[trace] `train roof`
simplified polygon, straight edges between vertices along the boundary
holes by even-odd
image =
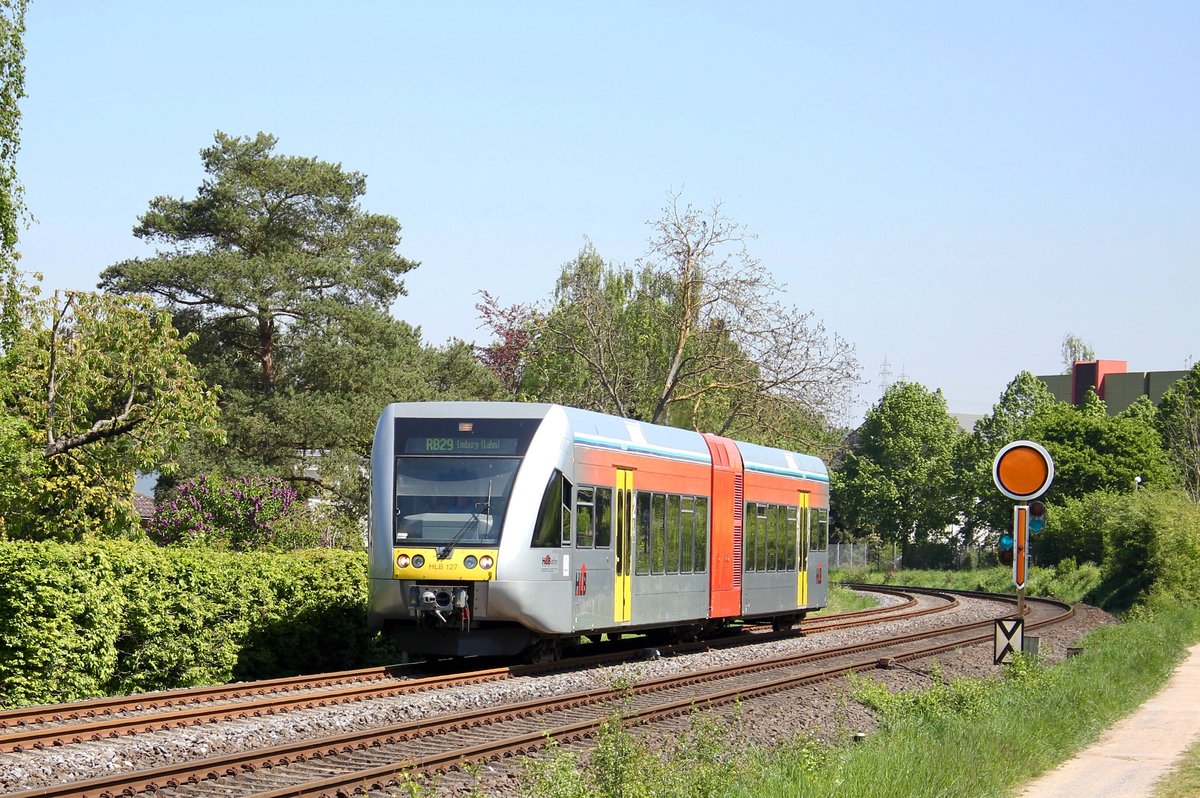
[[[711,455],[703,436],[695,431],[652,424],[586,410],[553,404],[509,402],[414,402],[393,404],[388,408],[394,416],[424,418],[451,418],[468,416],[493,418],[540,419],[559,412],[564,416],[577,443],[594,446],[711,463]],[[805,478],[828,482],[828,472],[824,463],[815,456],[748,443],[736,442],[747,470]]]
[[[765,473],[780,474],[825,482],[829,480],[828,472],[825,463],[815,456],[748,443],[737,442],[737,449],[742,453],[744,469]]]

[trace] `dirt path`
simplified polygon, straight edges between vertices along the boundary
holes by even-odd
[[[1097,742],[1057,768],[1028,785],[1020,794],[1021,798],[1135,798],[1152,795],[1153,784],[1168,771],[1176,760],[1200,734],[1200,644],[1189,648],[1189,654],[1162,690],[1130,715],[1105,732]]]

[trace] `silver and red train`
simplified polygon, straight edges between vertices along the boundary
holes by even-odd
[[[817,457],[555,405],[518,403],[430,402],[390,404],[378,420],[372,456],[369,613],[372,626],[396,638],[407,653],[441,656],[484,655],[554,657],[565,642],[607,634],[651,632],[679,638],[709,633],[741,618],[787,627],[827,601],[829,475]]]

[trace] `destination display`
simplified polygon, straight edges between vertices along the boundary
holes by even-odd
[[[542,419],[525,419],[459,418],[397,418],[395,422],[394,452],[398,456],[465,456],[500,457],[523,456],[540,424]]]
[[[470,437],[410,437],[406,439],[405,454],[476,454],[499,455],[518,453],[518,438],[485,437],[472,436]]]

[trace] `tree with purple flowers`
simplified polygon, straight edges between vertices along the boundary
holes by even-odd
[[[348,545],[355,538],[354,531],[337,524],[317,507],[313,507],[301,498],[295,489],[280,479],[269,477],[251,477],[229,478],[209,474],[182,481],[169,496],[160,501],[148,529],[149,536],[161,545],[198,546],[239,550],[287,550]]]

